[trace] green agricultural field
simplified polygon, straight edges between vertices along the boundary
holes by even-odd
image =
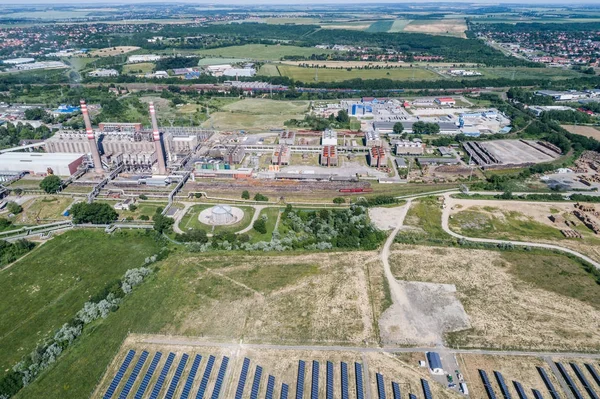
[[[102,232],[79,230],[65,233],[45,243],[9,268],[0,271],[0,289],[4,294],[0,307],[2,318],[0,325],[0,370],[0,377],[25,355],[32,351],[36,345],[73,317],[89,297],[100,292],[111,282],[121,277],[127,269],[139,267],[143,264],[145,258],[159,252],[159,245],[152,236],[141,233],[118,233],[111,236]]]
[[[122,74],[126,74],[151,73],[154,69],[156,64],[149,62],[145,63],[127,64],[123,66]]]
[[[330,54],[335,52],[331,50],[318,49],[313,47],[305,47],[278,45],[247,44],[249,45],[225,47],[213,49],[201,50],[196,51],[197,54],[205,56],[222,57],[229,57],[242,58],[256,60],[274,61],[282,59],[285,56],[310,56],[314,54]]]
[[[477,70],[483,74],[482,78],[494,79],[498,78],[519,79],[533,79],[543,77],[549,79],[555,80],[580,77],[584,75],[572,70],[557,68],[518,68],[520,67],[510,68],[493,67],[491,68],[480,68]]]
[[[281,75],[303,82],[315,82],[315,77],[317,77],[319,82],[336,82],[354,79],[381,79],[404,80],[437,80],[442,78],[439,75],[431,71],[421,68],[401,68],[379,69],[353,69],[349,70],[345,69],[321,68],[307,68],[291,65],[278,64],[278,68]],[[264,67],[260,69],[259,74],[264,75],[268,75],[273,73],[273,69],[263,69]]]
[[[372,23],[366,31],[372,33],[387,32],[391,29],[395,21],[391,20],[383,20]]]

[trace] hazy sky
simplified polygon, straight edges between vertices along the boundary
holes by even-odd
[[[413,3],[416,5],[421,5],[427,3],[455,3],[459,2],[464,3],[493,4],[501,5],[506,3],[521,4],[541,4],[566,5],[565,0],[504,0],[500,1],[494,0],[454,0],[432,1],[400,0],[314,0],[301,1],[295,0],[286,2],[285,0],[225,0],[221,2],[216,2],[213,0],[179,0],[175,1],[153,0],[105,0],[103,1],[95,0],[0,0],[0,4],[13,4],[17,5],[28,4],[60,5],[69,4],[93,4],[97,5],[116,4],[151,3],[179,3],[213,5],[220,7],[227,5],[243,5],[266,4],[292,5],[311,4],[348,3]],[[595,4],[599,0],[576,0],[567,2],[569,5],[578,4]]]

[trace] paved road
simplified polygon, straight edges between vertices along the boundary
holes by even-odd
[[[516,246],[523,246],[547,249],[564,252],[575,256],[591,264],[595,267],[600,270],[600,264],[587,256],[568,248],[562,247],[557,245],[531,242],[507,240],[500,240],[492,239],[467,237],[452,231],[449,227],[449,220],[450,212],[452,207],[453,201],[450,197],[450,192],[445,195],[446,206],[443,210],[442,215],[442,229],[451,236],[473,242],[497,244],[510,244]]]

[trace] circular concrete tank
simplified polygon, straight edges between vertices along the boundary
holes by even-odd
[[[228,205],[216,205],[216,206],[203,210],[198,217],[200,222],[205,224],[214,226],[227,225],[231,225],[237,223],[241,221],[244,215],[244,213],[242,209],[236,207],[232,207]]]

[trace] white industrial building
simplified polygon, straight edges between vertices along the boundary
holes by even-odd
[[[58,61],[41,61],[43,62],[23,63],[15,65],[15,69],[25,71],[25,70],[48,69],[68,68],[68,66],[62,62]]]
[[[113,69],[97,69],[88,73],[88,76],[93,77],[111,77],[118,76],[119,74],[117,70]]]
[[[330,129],[326,129],[322,134],[322,140],[321,144],[324,146],[336,146],[337,144],[337,134],[334,130]]]
[[[128,57],[128,63],[133,63],[150,62],[157,61],[161,59],[161,55],[148,54],[145,54],[141,55],[133,55]]]
[[[251,77],[255,76],[256,72],[256,69],[252,68],[232,68],[224,71],[223,72],[222,76],[235,77]]]
[[[53,174],[61,176],[69,176],[75,173],[77,169],[83,162],[85,155],[80,153],[55,153],[51,154],[47,153],[23,152],[8,152],[0,154],[0,171],[5,172],[26,172],[37,175],[44,175],[48,174],[50,169]]]
[[[13,59],[3,60],[2,63],[12,65],[17,65],[21,64],[30,63],[34,62],[36,60],[33,58],[17,58]]]

